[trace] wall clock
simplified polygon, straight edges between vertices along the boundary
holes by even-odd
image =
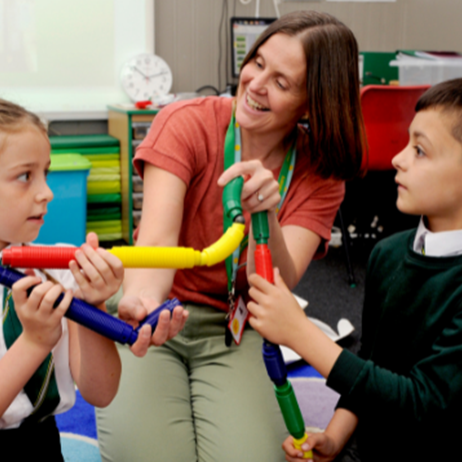
[[[148,100],[153,101],[168,94],[172,85],[172,73],[170,68],[164,60],[155,54],[145,53],[136,56],[127,61],[124,65],[121,72],[121,83],[124,90],[133,102],[144,101]]]

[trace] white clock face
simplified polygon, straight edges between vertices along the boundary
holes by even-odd
[[[169,93],[172,85],[172,73],[167,63],[161,58],[152,54],[141,54],[128,61],[123,67],[121,73],[121,79],[122,87],[133,102],[150,100],[155,101],[156,97],[164,96]]]

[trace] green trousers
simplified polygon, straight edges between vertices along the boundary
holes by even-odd
[[[267,375],[261,353],[262,339],[253,329],[246,328],[240,345],[224,346],[224,313],[206,306],[184,305],[190,314],[185,327],[176,337],[161,347],[151,347],[144,358],[136,358],[127,347],[118,345],[122,361],[122,376],[118,394],[110,406],[96,411],[99,444],[103,461],[120,462],[136,461],[165,462],[228,462],[281,462],[285,460],[281,445],[288,434],[276,400],[272,383]]]

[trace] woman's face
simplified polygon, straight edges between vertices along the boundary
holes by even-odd
[[[242,128],[258,133],[275,133],[280,132],[283,137],[291,132],[299,119],[306,113],[306,101],[307,97],[306,84],[306,57],[299,38],[278,33],[269,38],[257,51],[253,59],[248,62],[241,72],[237,96],[236,119]]]

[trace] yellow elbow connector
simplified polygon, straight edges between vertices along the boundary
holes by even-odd
[[[244,236],[245,224],[238,223],[234,223],[227,230],[219,240],[210,246],[203,250],[201,254],[202,258],[201,264],[204,265],[211,266],[226,259],[229,256],[237,249]]]

